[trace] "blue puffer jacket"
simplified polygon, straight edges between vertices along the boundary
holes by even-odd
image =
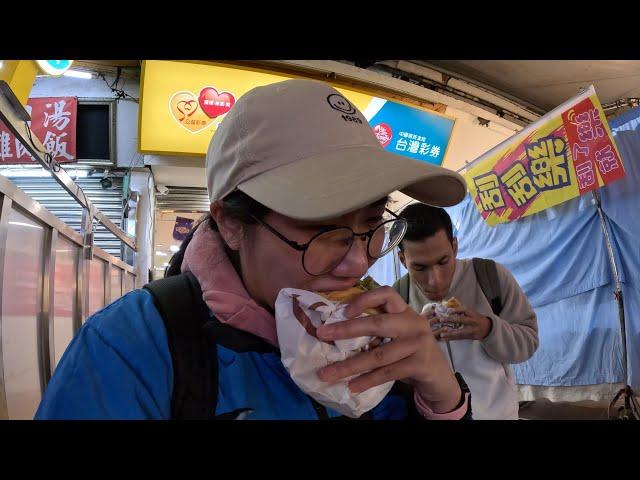
[[[171,415],[171,398],[173,386],[172,362],[164,323],[154,303],[151,293],[145,290],[134,290],[90,317],[72,341],[56,369],[36,414],[35,419],[169,419]],[[218,390],[216,415],[251,409],[247,419],[318,419],[319,415],[310,398],[298,388],[286,371],[277,353],[262,353],[253,351],[237,352],[221,343],[217,346],[218,358]],[[416,411],[411,399],[392,390],[370,414],[373,419],[406,419]],[[327,409],[328,417],[339,417],[340,413]]]

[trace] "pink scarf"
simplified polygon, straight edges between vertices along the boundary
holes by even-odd
[[[246,290],[242,281],[225,252],[223,240],[218,232],[212,230],[207,222],[203,222],[198,228],[191,241],[187,247],[181,267],[182,272],[190,271],[197,279],[200,284],[203,294],[203,299],[219,321],[230,325],[238,329],[249,332],[262,338],[274,346],[278,347],[275,319],[273,315],[255,302]]]

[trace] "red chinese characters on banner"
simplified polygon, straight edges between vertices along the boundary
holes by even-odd
[[[599,110],[593,103],[591,99],[587,98],[562,114],[562,117],[574,162],[574,166],[580,194],[596,189],[600,186],[597,177],[598,172],[604,185],[625,176],[624,168],[617,151],[603,125]]]
[[[39,139],[57,163],[68,163],[77,161],[76,148],[77,99],[73,97],[48,97],[46,98],[30,98],[25,108],[31,117],[30,127],[33,135]],[[29,164],[35,161],[22,142],[15,137],[5,124],[0,121],[0,163],[5,164]]]

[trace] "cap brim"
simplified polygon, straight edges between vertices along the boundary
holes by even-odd
[[[261,174],[240,184],[237,188],[276,212],[295,219],[322,220],[343,215],[368,205],[397,190],[421,202],[436,206],[451,206],[460,202],[466,194],[466,184],[462,176],[453,171],[424,162],[397,155],[376,147],[351,147],[302,159]]]

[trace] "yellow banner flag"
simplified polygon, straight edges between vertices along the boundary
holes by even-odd
[[[594,88],[592,85],[587,91],[569,100],[520,132],[487,152],[473,162],[464,175],[472,197],[479,212],[490,226],[511,221],[533,214],[571,199],[625,176],[624,166]]]

